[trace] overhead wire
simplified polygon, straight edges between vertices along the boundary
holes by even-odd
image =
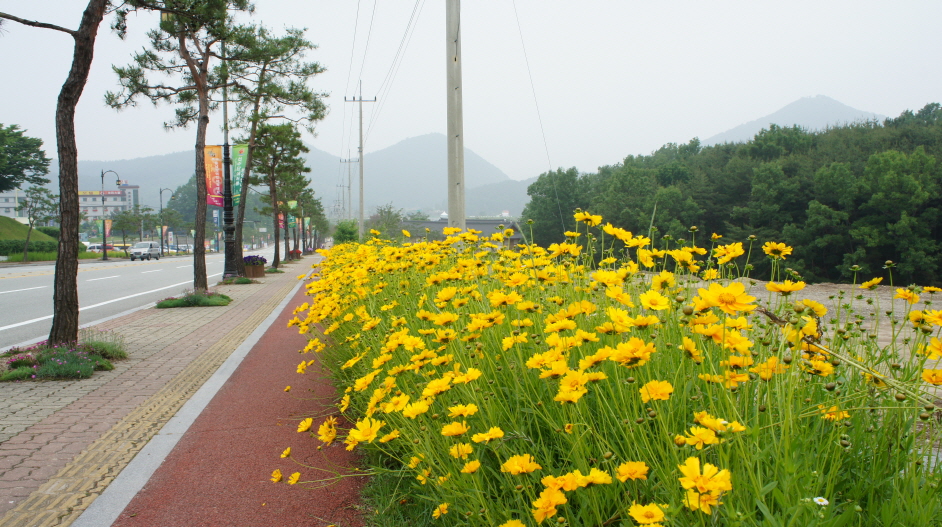
[[[536,110],[548,166],[548,174],[550,177],[563,230],[566,230],[565,220],[561,208],[561,204],[556,186],[555,179],[552,173],[553,169],[544,127],[534,84],[519,17],[518,11],[516,5],[516,0],[513,0],[512,3],[526,65],[532,93]]]
[[[338,163],[338,181],[342,184],[337,186],[339,189],[342,185],[344,176],[342,159],[344,150],[349,150],[349,142],[347,136],[348,127],[347,126],[347,120],[346,103],[343,106],[342,129],[340,151],[338,158],[342,161]],[[351,77],[357,37],[361,0],[358,0],[350,55],[350,59],[348,65],[348,73],[345,85],[345,94],[349,92],[350,82]],[[343,200],[343,195],[340,199]]]
[[[425,0],[416,0],[410,17],[399,44],[397,51],[383,80],[378,91],[378,97],[379,103],[375,111],[371,112],[370,120],[365,134],[368,139],[371,132],[383,110],[388,99],[399,70],[404,60],[406,52],[413,36],[423,9],[425,4]]]

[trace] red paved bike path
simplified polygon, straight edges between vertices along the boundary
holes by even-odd
[[[359,490],[364,481],[358,477],[348,477],[328,487],[315,489],[302,483],[331,475],[297,465],[292,460],[311,466],[349,473],[355,457],[338,443],[318,451],[317,440],[297,431],[297,424],[303,417],[314,416],[316,425],[334,410],[335,391],[319,368],[309,367],[303,377],[294,371],[302,358],[313,359],[312,354],[297,354],[308,342],[294,327],[286,328],[295,308],[306,300],[302,287],[181,439],[152,477],[112,525],[117,527],[272,526],[297,525],[355,527],[363,525],[359,505]],[[274,468],[279,468],[286,479],[292,472],[301,471],[301,483],[293,486],[269,481]],[[280,454],[290,445],[293,459],[281,459]],[[286,385],[294,386],[289,393],[283,392]]]

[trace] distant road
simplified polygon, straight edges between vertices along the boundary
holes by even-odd
[[[148,261],[113,260],[79,265],[78,284],[80,311],[80,324],[84,325],[148,305],[171,296],[176,296],[192,288],[193,274],[192,255]],[[46,337],[51,327],[53,312],[53,291],[54,265],[0,267],[0,349]],[[218,281],[223,271],[223,255],[213,254],[206,257],[208,279],[210,286]],[[272,247],[250,254],[262,254],[271,262]]]

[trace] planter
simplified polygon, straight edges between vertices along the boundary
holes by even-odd
[[[263,278],[265,275],[265,265],[245,265],[245,276],[248,278]]]

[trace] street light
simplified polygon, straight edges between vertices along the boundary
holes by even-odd
[[[113,173],[116,177],[116,185],[120,187],[121,183],[120,176],[113,170],[101,171],[101,180],[102,188],[101,192],[102,204],[102,239],[103,261],[108,261],[106,233],[107,234],[105,213],[106,207],[105,203],[104,176],[107,173]]]
[[[164,220],[163,213],[162,194],[165,190],[171,192],[171,196],[170,200],[175,200],[176,198],[175,193],[171,189],[167,188],[161,188],[159,192],[160,194],[160,221],[161,225],[159,226],[160,230],[161,242],[161,256],[165,255],[164,254],[164,248],[165,236],[163,226]]]

